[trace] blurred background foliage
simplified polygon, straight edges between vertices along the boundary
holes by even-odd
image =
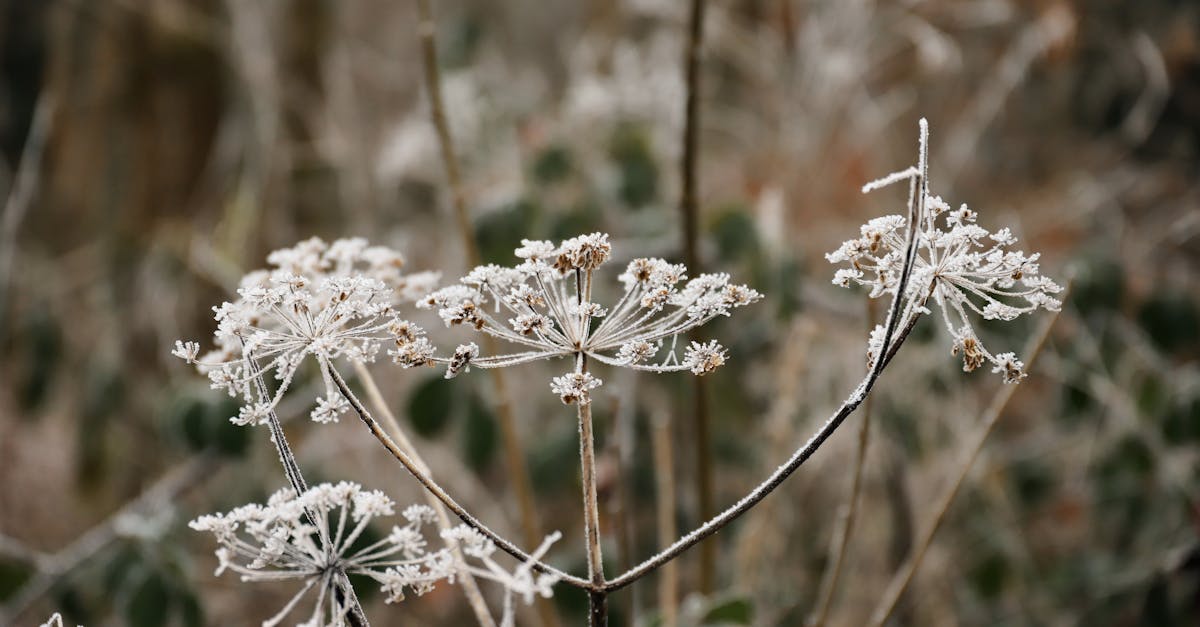
[[[704,48],[700,169],[702,260],[768,294],[753,310],[704,330],[730,347],[733,365],[709,379],[717,504],[731,503],[787,456],[859,380],[868,319],[863,295],[834,288],[823,258],[870,216],[902,210],[899,193],[858,194],[862,182],[911,163],[918,116],[932,121],[933,191],[979,210],[983,226],[1011,225],[1028,249],[1042,251],[1045,274],[1072,280],[1071,296],[1043,354],[1003,415],[893,620],[896,625],[1194,625],[1200,622],[1200,125],[1200,4],[1184,0],[711,0]],[[229,425],[234,406],[167,353],[174,339],[211,333],[211,310],[268,251],[310,236],[363,236],[404,251],[413,270],[440,269],[448,280],[465,270],[422,89],[415,14],[409,3],[378,0],[8,0],[0,3],[0,189],[6,202],[0,234],[0,617],[34,626],[56,608],[74,625],[252,624],[273,613],[291,592],[214,576],[210,541],[186,530],[187,519],[266,496],[284,483],[264,432]],[[619,262],[634,256],[680,257],[678,198],[686,3],[655,0],[562,2],[449,0],[435,7],[450,124],[464,165],[467,200],[485,261],[506,263],[521,238],[561,238],[596,229],[612,233]],[[925,525],[999,383],[993,376],[962,374],[941,331],[923,322],[875,392],[860,514],[828,625],[861,625]],[[851,474],[858,414],[780,491],[718,537],[717,589],[700,597],[694,551],[680,560],[680,606],[666,611],[656,575],[614,596],[614,624],[799,625],[812,613]],[[612,372],[596,407],[610,574],[665,544],[655,527],[659,475],[650,441],[663,425],[672,445],[676,502],[664,505],[682,531],[697,524],[689,380]],[[480,517],[515,538],[517,510],[501,458],[491,381],[478,375],[447,384],[434,372],[401,371],[380,363],[375,373],[438,476]],[[565,533],[551,561],[582,573],[576,428],[546,387],[553,367],[531,366],[509,377],[542,525]],[[310,480],[352,478],[405,502],[421,498],[415,485],[352,420],[324,428],[307,422],[302,391],[284,417]],[[396,607],[363,596],[378,624],[468,624],[462,596],[444,588]],[[564,588],[555,600],[564,624],[581,624],[585,600]],[[1018,350],[1037,321],[992,329],[997,343]],[[419,317],[444,344],[460,338]]]

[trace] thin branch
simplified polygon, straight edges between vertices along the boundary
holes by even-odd
[[[589,593],[589,624],[593,627],[605,627],[607,623],[607,600],[604,588],[605,579],[603,569],[595,461],[591,403],[585,399],[576,402],[580,441],[581,485],[584,510],[585,534],[589,580],[597,589]],[[579,352],[576,362],[576,373],[586,373],[587,369],[586,355]],[[583,292],[579,292],[581,300]]]
[[[271,441],[274,443],[286,476],[297,497],[307,491],[308,487],[288,442],[274,407],[269,410],[268,424]],[[339,579],[337,593],[338,599],[349,607],[348,619],[353,627],[369,627],[369,622],[344,569],[337,567],[336,572]],[[324,531],[324,525],[318,523],[318,515],[306,506],[305,513],[311,524],[318,532],[323,546],[332,546],[331,540]],[[268,396],[263,374],[256,360],[248,358],[247,363],[254,371],[254,379],[258,393],[262,396]]]
[[[840,520],[840,528],[836,533],[832,548],[833,552],[832,564],[822,585],[820,599],[817,610],[809,623],[812,627],[822,627],[826,621],[833,602],[853,532],[866,457],[869,443],[871,407],[873,397],[868,397],[864,403],[858,436],[854,467],[850,490]],[[873,310],[874,300],[868,300],[868,314]],[[868,320],[874,319],[869,314]]]
[[[675,516],[675,495],[674,466],[670,433],[670,423],[664,413],[656,415],[652,422],[652,440],[654,472],[656,487],[656,508],[657,530],[660,543],[664,544],[677,535]],[[676,627],[678,620],[678,566],[672,562],[665,565],[659,577],[658,590],[659,610],[663,627]]]
[[[959,472],[943,494],[933,517],[907,562],[893,577],[882,599],[873,614],[870,624],[874,627],[881,627],[893,614],[901,597],[912,581],[936,533],[990,434],[1002,415],[1003,411],[1017,389],[1017,385],[1009,384],[1003,386],[997,393],[987,409],[974,441],[960,467]],[[1054,316],[1046,320],[1031,341],[1031,346],[1025,351],[1028,355],[1028,368],[1032,368],[1059,316],[1057,311]]]
[[[375,437],[414,477],[419,483],[467,525],[492,540],[497,547],[521,561],[530,564],[535,571],[555,575],[564,583],[589,591],[596,590],[595,586],[588,581],[564,572],[532,557],[514,544],[491,530],[462,507],[439,485],[418,467],[411,457],[407,455],[383,429],[352,391],[339,372],[330,365],[326,369],[341,393]]]
[[[427,475],[432,476],[430,469],[409,439],[383,397],[369,369],[361,362],[354,362],[356,373],[366,392],[368,398],[381,415],[391,435],[397,440],[398,444],[412,459],[415,464]],[[486,627],[493,627],[495,622],[482,596],[475,578],[467,568],[461,568],[458,576],[460,585],[480,624]],[[437,514],[439,530],[446,531],[450,530],[452,526],[444,505],[427,491],[422,490],[428,503]],[[466,563],[459,549],[456,545],[452,551],[460,566]]]
[[[707,537],[715,533],[746,512],[773,491],[809,458],[865,400],[882,372],[908,336],[916,322],[917,315],[897,334],[906,292],[915,263],[917,244],[917,218],[924,212],[927,153],[927,123],[921,119],[921,145],[920,174],[913,179],[910,189],[907,239],[905,260],[886,320],[882,348],[883,358],[877,359],[865,378],[821,428],[782,465],[765,480],[734,505],[682,537],[665,550],[649,558],[607,584],[609,591],[623,587],[642,577]]]
[[[212,476],[219,463],[211,455],[199,455],[165,474],[133,500],[81,535],[66,547],[37,561],[39,572],[12,596],[10,601],[0,609],[0,624],[14,624],[30,607],[33,603],[49,592],[58,581],[75,570],[78,566],[98,553],[118,538],[119,521],[166,506],[182,493]]]
[[[0,220],[0,321],[7,312],[9,281],[16,252],[16,238],[19,227],[30,207],[40,180],[45,146],[53,123],[55,104],[53,96],[44,90],[39,97],[22,152],[4,207],[3,216]]]
[[[433,18],[430,0],[416,0],[423,67],[431,117],[438,139],[457,229],[467,258],[472,267],[480,265],[481,257],[466,203],[459,166],[444,104],[440,71],[437,56],[436,25]],[[541,541],[541,530],[533,497],[532,483],[528,472],[524,450],[519,438],[511,398],[503,370],[496,368],[489,370],[496,399],[496,411],[505,453],[506,473],[517,496],[524,542],[529,546],[537,546]],[[545,627],[556,627],[559,623],[555,610],[548,600],[540,598],[536,601],[541,621]],[[481,341],[485,354],[497,354],[497,341],[486,334]]]
[[[680,206],[685,264],[694,275],[701,272],[698,250],[698,205],[697,178],[700,78],[700,60],[703,42],[703,30],[706,0],[691,0],[685,63],[686,68],[685,115],[680,166],[681,170],[681,191]],[[693,382],[693,421],[695,450],[697,469],[696,488],[699,519],[711,517],[714,506],[711,453],[711,441],[707,399],[707,387],[705,379],[699,378]],[[710,542],[701,546],[699,574],[699,587],[702,594],[712,593],[717,547]]]

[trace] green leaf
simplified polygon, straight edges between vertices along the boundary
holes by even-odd
[[[702,621],[702,625],[749,625],[753,623],[753,605],[750,600],[742,598],[734,598],[714,603],[709,609]]]
[[[616,129],[610,142],[609,155],[617,167],[619,174],[618,196],[629,208],[638,209],[657,199],[658,189],[658,167],[651,152],[649,139],[643,131],[633,124],[623,124]]]
[[[38,307],[30,313],[17,337],[19,342],[24,341],[27,364],[18,382],[17,400],[20,407],[27,416],[41,406],[47,397],[62,357],[62,335],[58,324],[46,307]]]
[[[727,262],[738,261],[751,257],[759,251],[760,245],[756,226],[753,220],[744,207],[735,206],[727,208],[720,213],[713,222],[710,228],[716,241],[721,258]]]
[[[171,592],[167,584],[159,574],[151,572],[146,574],[137,584],[128,600],[124,609],[125,623],[131,627],[160,627],[166,623],[170,612]]]
[[[1168,354],[1176,354],[1185,353],[1195,348],[1200,341],[1200,310],[1187,294],[1170,291],[1160,291],[1149,298],[1141,307],[1138,314],[1139,322],[1151,339]]]
[[[566,146],[554,145],[542,150],[535,158],[532,170],[534,180],[541,184],[550,184],[559,182],[565,179],[571,174],[573,167],[570,151]]]
[[[472,395],[466,416],[466,420],[462,433],[462,445],[466,460],[471,467],[478,472],[482,472],[487,469],[494,457],[498,442],[496,421],[487,405],[476,395]]]
[[[420,435],[426,437],[433,437],[441,433],[450,422],[455,391],[453,383],[440,376],[434,376],[427,379],[416,388],[409,400],[409,417],[415,431]]]

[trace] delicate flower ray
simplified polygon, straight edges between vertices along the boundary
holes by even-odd
[[[464,567],[477,577],[495,581],[506,589],[505,624],[511,624],[511,597],[518,594],[529,604],[535,595],[551,596],[556,577],[534,576],[527,563],[508,573],[491,559],[495,546],[466,526],[443,531],[444,546],[432,551],[422,528],[435,522],[435,511],[424,505],[410,505],[400,513],[407,524],[394,526],[383,539],[361,546],[355,546],[372,520],[395,515],[395,503],[380,491],[369,491],[354,483],[318,484],[298,496],[292,489],[279,490],[265,505],[249,504],[226,513],[201,516],[189,524],[194,530],[212,532],[221,546],[215,553],[220,561],[216,576],[228,570],[239,574],[244,582],[299,580],[304,584],[279,612],[263,623],[264,627],[279,625],[316,588],[316,601],[303,626],[344,625],[350,609],[339,593],[346,575],[363,575],[378,583],[388,603],[400,602],[410,593],[420,596],[433,589],[438,580],[453,583]],[[460,547],[466,557],[479,561],[478,565],[456,561],[452,548]],[[533,556],[539,560],[559,534],[552,535]]]
[[[397,348],[387,351],[393,358],[406,364],[427,361],[433,350],[418,328],[399,318],[391,305],[394,299],[410,300],[428,293],[439,277],[436,273],[402,275],[403,257],[391,249],[369,245],[362,238],[340,239],[329,245],[316,237],[268,255],[269,269],[249,273],[241,282],[238,299],[214,308],[217,329],[214,335],[215,350],[201,357],[199,343],[177,341],[172,354],[196,366],[209,377],[213,387],[245,400],[237,416],[230,420],[238,425],[256,425],[265,422],[291,384],[300,365],[310,354],[317,360],[326,384],[326,396],[317,400],[311,419],[324,423],[335,421],[349,408],[326,374],[326,366],[338,358],[371,363],[384,342],[394,342]],[[278,384],[273,395],[253,384],[258,372],[273,371]]]
[[[1002,374],[1006,383],[1016,383],[1024,377],[1024,364],[1011,353],[992,354],[981,344],[968,315],[968,310],[987,320],[1009,321],[1040,308],[1056,312],[1062,303],[1051,296],[1062,290],[1055,282],[1039,273],[1039,253],[1028,254],[1007,249],[1017,241],[1007,226],[992,233],[976,224],[977,214],[964,204],[955,210],[938,196],[929,194],[927,170],[927,123],[922,119],[918,165],[864,185],[864,193],[906,180],[921,180],[917,236],[918,253],[910,282],[906,290],[902,325],[929,311],[925,305],[931,295],[937,304],[944,323],[954,341],[952,353],[962,354],[964,371],[972,371],[987,362],[993,363],[993,371]],[[869,287],[871,298],[894,293],[903,264],[907,219],[899,214],[874,218],[861,227],[860,237],[848,240],[826,257],[831,263],[848,263],[850,267],[837,270],[832,283],[846,288],[855,283]],[[869,339],[868,358],[870,364],[882,353],[883,329],[877,326]]]
[[[749,287],[730,283],[728,274],[705,274],[687,281],[686,267],[651,258],[634,259],[618,279],[625,289],[615,304],[607,307],[592,301],[593,272],[607,262],[612,253],[608,235],[594,232],[560,242],[524,240],[514,253],[524,261],[514,267],[488,265],[475,268],[457,284],[435,291],[416,305],[435,310],[447,325],[467,325],[528,350],[498,355],[480,356],[474,344],[461,346],[452,357],[422,356],[428,360],[448,365],[447,378],[471,366],[494,368],[559,357],[576,356],[576,371],[554,379],[550,388],[566,403],[588,403],[590,392],[602,382],[586,372],[584,356],[611,365],[655,372],[688,371],[704,375],[724,363],[727,353],[715,342],[691,345],[681,361],[676,350],[679,336],[737,308],[758,301],[762,295]]]

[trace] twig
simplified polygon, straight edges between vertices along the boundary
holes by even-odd
[[[944,518],[986,441],[1018,387],[1017,385],[1005,385],[995,396],[987,409],[974,441],[960,467],[959,472],[943,494],[931,522],[905,564],[893,577],[883,597],[873,614],[870,624],[874,627],[881,627],[893,614],[901,597],[911,582]],[[1056,314],[1045,321],[1037,334],[1033,337],[1031,345],[1026,351],[1028,355],[1028,367],[1031,368],[1042,349],[1060,313]]]
[[[173,501],[179,494],[211,477],[218,464],[211,455],[200,455],[166,473],[136,498],[81,535],[69,545],[37,562],[39,572],[11,597],[10,601],[0,609],[0,624],[13,624],[29,609],[32,604],[52,589],[59,580],[73,571],[81,564],[94,556],[119,537],[117,522],[131,515],[161,507]]]
[[[381,415],[391,435],[396,439],[398,444],[412,459],[415,464],[427,475],[432,476],[430,469],[410,440],[386,402],[369,370],[361,362],[354,362],[356,373],[366,392],[368,398]],[[460,585],[480,624],[486,627],[496,624],[482,596],[475,578],[467,568],[460,568],[458,575]],[[443,531],[449,531],[452,526],[444,506],[429,492],[423,490],[425,498],[437,515],[439,528]],[[453,553],[460,565],[465,563],[460,549],[455,545]]]
[[[39,97],[22,152],[4,207],[3,217],[0,221],[0,321],[7,315],[8,303],[8,289],[16,246],[16,237],[19,227],[30,207],[41,176],[42,164],[45,146],[53,122],[55,103],[53,96],[44,90]]]
[[[817,610],[809,622],[812,627],[822,627],[825,623],[834,598],[850,543],[856,517],[858,503],[869,440],[872,397],[868,397],[864,403],[858,436],[854,467],[850,490],[840,520],[840,528],[835,534],[832,546],[833,555],[832,564],[822,585],[820,599]],[[871,314],[873,300],[868,300],[868,321],[874,320]]]
[[[326,370],[341,393],[375,437],[414,477],[419,483],[467,525],[492,540],[497,547],[519,560],[530,565],[535,571],[554,575],[564,583],[589,591],[598,589],[587,580],[571,575],[551,566],[540,560],[535,559],[512,543],[490,529],[462,507],[439,485],[418,467],[412,458],[408,456],[382,428],[349,387],[339,372],[330,365]]]
[[[665,414],[660,413],[653,419],[652,432],[653,463],[655,470],[657,531],[660,543],[664,544],[677,535],[675,516],[675,496],[674,467],[670,434],[670,424]],[[665,565],[659,577],[658,592],[659,609],[663,627],[676,627],[678,620],[678,566],[672,562]]]
[[[416,0],[423,67],[432,121],[438,138],[455,220],[464,251],[471,266],[481,265],[481,257],[467,210],[459,166],[447,118],[442,92],[441,77],[437,56],[436,28],[429,0]],[[524,450],[519,438],[510,395],[502,369],[489,369],[496,399],[496,411],[505,453],[506,473],[517,496],[523,536],[526,546],[537,547],[541,541],[541,532],[533,497],[532,484],[528,472]],[[536,602],[541,620],[545,627],[556,627],[559,623],[555,610],[547,599],[538,598]],[[496,340],[489,335],[482,338],[483,349],[490,354],[496,352]]]
[[[679,539],[665,550],[649,558],[607,584],[609,591],[619,589],[644,576],[710,535],[715,533],[743,514],[773,491],[820,448],[845,419],[859,407],[870,392],[883,370],[898,351],[916,323],[917,315],[897,334],[906,291],[915,264],[917,244],[917,217],[923,214],[926,195],[927,145],[927,123],[921,119],[921,152],[919,172],[914,178],[910,187],[908,227],[905,259],[884,327],[885,331],[882,343],[883,358],[877,359],[868,374],[824,425],[782,465],[748,494],[732,506]]]
[[[271,441],[274,443],[286,476],[297,497],[306,492],[308,487],[286,437],[276,412],[273,407],[269,410],[268,423]],[[335,570],[339,579],[337,593],[340,601],[349,607],[348,619],[353,627],[369,627],[369,622],[353,588],[343,568],[339,567]],[[305,513],[311,524],[317,531],[323,547],[331,547],[332,543],[325,531],[325,526],[318,523],[318,515],[306,505]],[[254,370],[253,374],[258,393],[263,396],[268,396],[262,371],[255,359],[247,356],[247,364]]]
[[[580,440],[581,485],[584,510],[585,534],[589,580],[596,589],[589,593],[589,624],[593,627],[605,627],[607,623],[607,600],[604,585],[605,581],[603,567],[598,507],[591,403],[585,400],[576,401]],[[579,353],[576,362],[576,373],[583,373],[587,371],[586,354]]]
[[[697,179],[700,73],[700,59],[703,41],[703,27],[706,4],[705,0],[691,0],[685,63],[686,69],[685,114],[681,159],[681,191],[680,206],[685,264],[694,274],[699,274],[701,270],[698,252],[698,208]],[[711,441],[707,399],[706,379],[698,378],[693,383],[693,419],[694,441],[697,470],[696,485],[698,516],[702,520],[710,517],[714,508],[711,454]],[[699,587],[701,594],[711,594],[713,587],[716,545],[706,542],[700,550]]]

